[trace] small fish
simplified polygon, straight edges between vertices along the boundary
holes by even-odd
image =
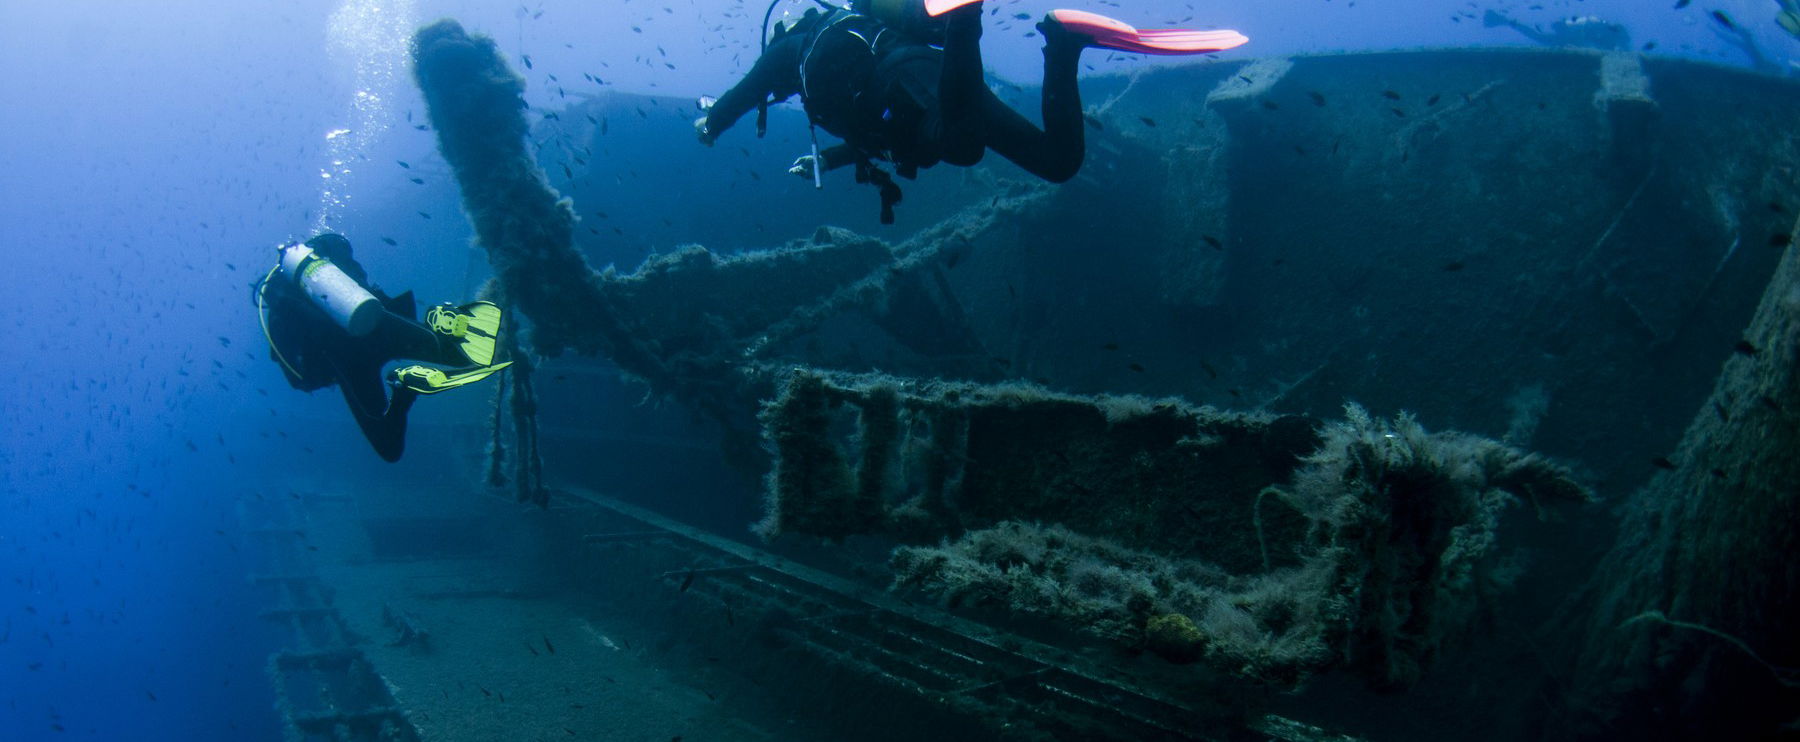
[[[695,572],[690,569],[684,578],[679,588],[679,592],[684,592],[688,590],[694,582],[695,576]]]
[[[525,66],[528,70],[533,69],[533,64],[529,55],[522,55],[522,61]]]
[[[1651,462],[1655,467],[1667,470],[1674,470],[1677,468],[1676,464],[1666,457],[1662,456],[1654,457]]]
[[[1209,363],[1205,361],[1201,361],[1200,365],[1209,378],[1215,380],[1218,378],[1218,373],[1214,367]]]
[[[1719,10],[1714,10],[1709,13],[1716,22],[1727,30],[1736,31],[1737,27],[1731,17],[1723,11]]]
[[[1093,115],[1084,113],[1083,117],[1086,123],[1097,131],[1104,131],[1104,127],[1099,118]]]
[[[1308,95],[1312,101],[1316,106],[1322,107],[1326,105],[1326,99],[1322,94],[1316,91],[1309,91]]]
[[[1441,266],[1443,271],[1450,272],[1456,272],[1464,269],[1465,265],[1462,261],[1452,261]]]
[[[486,697],[492,697],[492,693],[484,687],[477,685],[479,691]]]
[[[571,729],[564,727],[563,730],[567,735],[572,736],[576,736],[576,732]]]
[[[1792,238],[1790,234],[1784,233],[1777,233],[1771,235],[1769,242],[1771,247],[1785,247],[1792,243]]]
[[[1222,250],[1222,242],[1214,236],[1202,234],[1203,241],[1210,247],[1216,250]]]
[[[1746,340],[1740,339],[1735,343],[1734,348],[1735,352],[1747,356],[1755,356],[1759,350],[1756,346]]]
[[[1381,93],[1383,97],[1388,99],[1397,101],[1401,99],[1400,94],[1392,90],[1385,90]]]
[[[1141,116],[1137,117],[1148,127],[1154,128],[1158,125],[1155,120],[1146,116]]]
[[[153,692],[146,690],[146,695],[151,702],[158,702],[158,698]]]
[[[232,262],[227,262],[223,264],[228,268],[228,269],[232,271],[236,271],[237,267]]]
[[[1404,118],[1406,114],[1402,109],[1398,108],[1391,108],[1390,110],[1395,116],[1400,118]]]
[[[1102,347],[1104,350],[1115,351],[1119,349],[1119,344],[1115,342],[1110,342],[1103,345]]]
[[[1146,372],[1145,367],[1140,364],[1136,363],[1131,363],[1128,367],[1132,370],[1136,372],[1142,373]]]
[[[1716,478],[1723,479],[1727,478],[1727,475],[1725,471],[1719,468],[1714,468],[1710,470],[1711,475]]]
[[[1691,0],[1677,0],[1676,4],[1672,8],[1678,10],[1685,8],[1689,5]]]
[[[416,212],[424,219],[429,220],[433,217],[427,212],[421,211]]]
[[[223,336],[218,336],[218,341],[222,347],[229,347],[231,343],[230,338]]]
[[[424,183],[423,179],[416,177],[408,179],[413,183],[419,185],[423,185]]]
[[[1439,94],[1433,94],[1428,98],[1426,102],[1427,106],[1434,106],[1440,101],[1441,97]]]
[[[1278,110],[1280,105],[1275,102],[1270,100],[1265,99],[1261,101],[1261,106],[1267,110]]]
[[[554,646],[546,635],[543,639],[543,642],[546,649],[550,654],[554,655],[556,651]]]
[[[390,237],[384,236],[380,238],[382,242],[390,246],[397,246],[397,241]]]
[[[403,168],[410,169],[409,163],[400,160],[396,160],[397,164]]]
[[[524,643],[524,644],[532,656],[536,657],[541,655],[535,648],[535,647],[527,642]]]

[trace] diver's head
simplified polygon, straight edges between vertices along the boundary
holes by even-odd
[[[305,245],[324,257],[335,262],[343,262],[349,260],[352,256],[352,246],[346,238],[339,234],[327,232],[315,236],[305,241]]]
[[[325,232],[313,237],[305,242],[315,253],[336,265],[359,284],[366,284],[369,279],[365,270],[354,258],[351,243],[340,234]]]

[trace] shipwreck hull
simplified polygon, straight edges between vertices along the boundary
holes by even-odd
[[[515,426],[495,426],[496,445],[515,429],[527,472],[543,446],[553,478],[598,485],[651,457],[694,457],[697,435],[635,436],[652,411],[592,417],[595,377],[616,373],[709,419],[738,472],[768,476],[764,493],[721,475],[703,498],[671,508],[700,521],[769,501],[761,532],[874,588],[894,584],[964,613],[1041,637],[1088,641],[1131,660],[1104,664],[1145,684],[1221,673],[1261,688],[1293,688],[1325,672],[1329,690],[1314,709],[1342,726],[1389,732],[1420,698],[1441,712],[1407,717],[1498,739],[1535,725],[1545,676],[1518,665],[1531,640],[1468,651],[1469,633],[1499,623],[1538,625],[1549,617],[1553,595],[1581,580],[1582,568],[1538,576],[1510,545],[1525,542],[1554,560],[1591,565],[1613,523],[1585,517],[1587,536],[1503,511],[1547,516],[1550,502],[1626,493],[1648,476],[1694,412],[1789,239],[1800,153],[1785,125],[1800,118],[1795,86],[1711,67],[1621,55],[1528,51],[1433,51],[1214,64],[1090,82],[1089,162],[1075,182],[1047,187],[998,162],[912,187],[939,194],[901,207],[920,226],[887,239],[831,227],[773,249],[718,251],[692,245],[651,257],[629,275],[583,267],[626,258],[584,212],[652,212],[664,195],[634,188],[617,174],[672,167],[665,152],[618,146],[621,138],[655,138],[683,107],[665,99],[597,98],[536,126],[534,151],[469,135],[436,109],[467,94],[420,74],[481,241],[500,273],[492,289],[529,319],[521,348],[554,358],[513,384]],[[787,223],[813,223],[790,189],[755,190],[733,180],[688,187],[692,201],[782,213]],[[516,97],[519,84],[494,56],[485,99]],[[1338,671],[1416,702],[1378,702],[1333,680]],[[1439,665],[1487,669],[1418,686]],[[511,158],[508,188],[494,188],[493,158]],[[668,246],[707,232],[668,222]],[[626,498],[650,503],[664,494],[649,482]],[[1525,445],[1577,466],[1583,475],[1522,450]],[[568,350],[606,357],[603,363],[557,357]],[[538,164],[568,167],[554,185]],[[574,165],[571,152],[611,151]]]

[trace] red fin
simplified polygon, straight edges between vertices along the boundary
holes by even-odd
[[[1209,53],[1235,48],[1247,42],[1248,38],[1235,30],[1212,30],[1154,29],[1141,31],[1130,25],[1118,20],[1086,11],[1059,9],[1051,11],[1049,18],[1069,31],[1091,37],[1095,46],[1129,52],[1166,55],[1185,55]]]

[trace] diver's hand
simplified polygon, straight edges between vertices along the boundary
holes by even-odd
[[[698,140],[702,145],[710,147],[714,144],[716,137],[707,127],[708,117],[703,116],[695,120],[694,126]]]
[[[810,155],[804,155],[797,158],[789,169],[788,172],[797,176],[808,179],[812,178],[816,164],[814,156]]]

